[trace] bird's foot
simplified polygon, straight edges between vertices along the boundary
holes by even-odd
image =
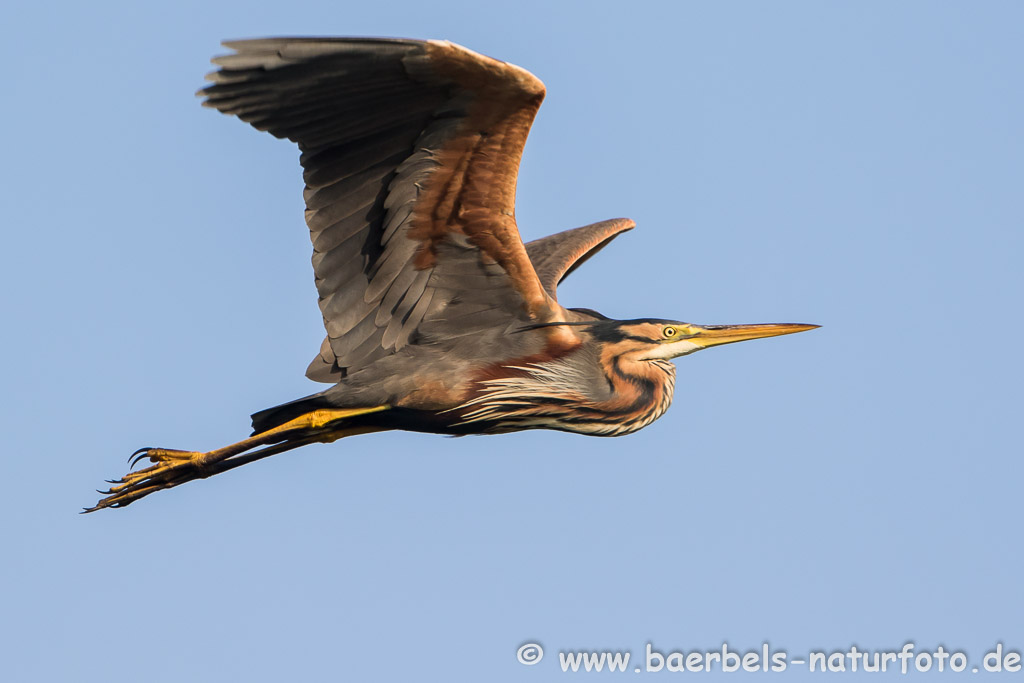
[[[130,456],[131,468],[148,459],[153,465],[128,473],[118,480],[108,480],[111,488],[98,492],[104,496],[94,507],[83,510],[89,512],[111,507],[124,507],[139,499],[157,491],[168,489],[193,480],[209,477],[260,459],[314,442],[330,442],[345,436],[381,431],[384,427],[369,425],[343,427],[344,421],[351,418],[388,409],[387,405],[350,409],[319,409],[293,419],[283,424],[227,446],[206,452],[187,451],[157,448],[142,448]]]
[[[89,512],[108,507],[123,507],[153,492],[174,487],[183,483],[208,476],[212,473],[207,471],[206,465],[215,459],[215,452],[208,453],[157,448],[144,448],[133,453],[130,459],[130,471],[120,479],[107,481],[111,484],[109,489],[97,492],[104,496],[94,507],[84,509]],[[147,459],[154,464],[139,470],[133,470],[137,465]]]

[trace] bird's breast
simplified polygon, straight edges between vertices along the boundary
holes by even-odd
[[[674,390],[675,366],[669,361],[646,361],[629,363],[630,367],[615,366],[605,370],[599,364],[579,363],[579,358],[565,358],[551,361],[502,366],[499,371],[477,380],[468,399],[450,412],[454,418],[451,427],[457,431],[496,433],[542,428],[600,436],[619,436],[637,431],[663,415],[670,405]]]

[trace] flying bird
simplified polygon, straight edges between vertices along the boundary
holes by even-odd
[[[208,453],[147,447],[135,452],[129,473],[111,483],[93,508],[123,507],[147,495],[307,444],[392,429],[453,435],[494,434],[541,428],[599,436],[626,435],[649,425],[667,410],[674,394],[675,359],[707,347],[813,329],[807,324],[701,325],[662,319],[614,320],[588,309],[562,307],[557,300],[557,284],[618,235],[635,227],[629,219],[606,220],[523,244],[514,218],[518,167],[530,126],[546,93],[543,83],[525,70],[448,42],[393,39],[274,38],[223,43],[234,53],[213,59],[212,84],[200,91],[204,104],[298,145],[305,184],[305,217],[313,244],[312,262],[326,336],[305,375],[331,386],[324,391],[253,414],[251,437]]]

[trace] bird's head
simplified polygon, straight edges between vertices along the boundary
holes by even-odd
[[[590,333],[595,340],[605,345],[614,347],[614,354],[638,361],[648,361],[680,357],[708,347],[761,338],[795,333],[817,328],[817,325],[803,324],[758,324],[701,326],[683,322],[655,319],[639,319],[635,320],[603,320],[590,325]]]

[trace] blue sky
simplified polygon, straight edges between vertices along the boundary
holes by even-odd
[[[14,681],[435,680],[560,681],[557,651],[721,648],[809,650],[936,648],[964,650],[974,667],[997,642],[1024,649],[1020,481],[1022,234],[1024,9],[1012,2],[453,3],[8,3],[0,13],[5,98],[0,191],[5,223],[0,278],[4,299],[4,477],[0,679]],[[449,39],[532,70],[549,88],[523,160],[517,215],[526,239],[606,218],[628,215],[640,225],[573,274],[560,290],[561,302],[622,318],[665,317],[700,323],[814,322],[817,332],[709,350],[680,360],[675,405],[664,418],[630,438],[600,439],[544,432],[462,440],[397,432],[307,448],[149,498],[127,509],[78,516],[104,478],[122,475],[127,454],[144,445],[209,449],[247,435],[249,413],[317,390],[302,374],[323,336],[312,280],[296,149],[200,106],[194,95],[222,38],[280,35],[378,35]],[[549,653],[532,668],[516,663],[516,648],[531,640]]]

